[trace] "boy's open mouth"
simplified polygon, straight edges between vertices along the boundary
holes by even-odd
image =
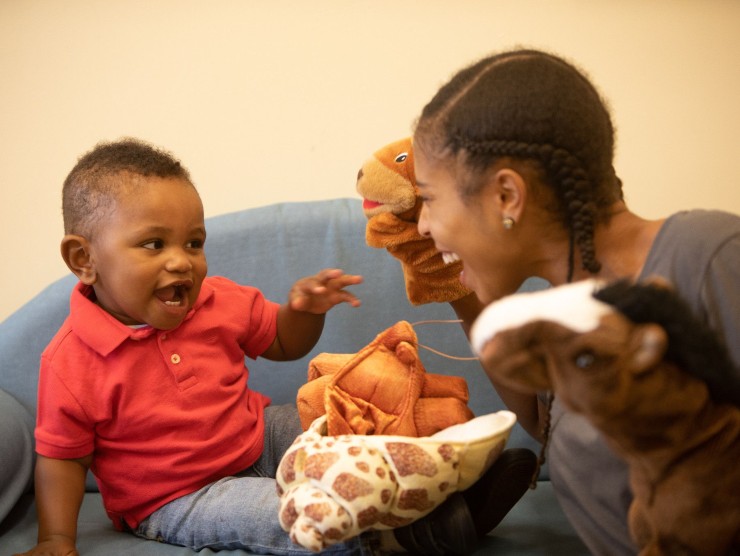
[[[182,282],[178,282],[155,291],[155,296],[167,306],[175,307],[182,306],[187,300],[187,293],[190,287],[189,283]]]

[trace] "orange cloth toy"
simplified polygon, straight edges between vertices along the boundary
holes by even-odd
[[[364,163],[358,175],[356,189],[363,198],[363,209],[368,220],[366,230],[366,242],[370,247],[384,248],[401,262],[405,280],[407,296],[411,304],[418,305],[433,302],[446,302],[458,300],[470,293],[460,282],[459,277],[462,267],[462,262],[445,263],[441,253],[436,249],[432,239],[423,237],[418,233],[417,226],[422,204],[415,181],[411,138],[405,138],[383,147]]]
[[[401,321],[381,333],[368,345],[356,354],[319,354],[309,363],[308,382],[300,388],[297,397],[297,405],[304,430],[317,418],[327,413],[327,434],[331,436],[347,434],[372,435],[395,435],[421,437],[429,436],[447,427],[470,420],[474,415],[467,405],[468,391],[465,378],[427,373],[418,355],[417,338],[409,322]]]

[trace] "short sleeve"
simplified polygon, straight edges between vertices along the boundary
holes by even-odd
[[[722,335],[732,358],[738,368],[740,368],[740,305],[740,232],[729,238],[718,247],[710,260],[702,286],[701,297],[707,313],[710,326]]]
[[[46,357],[42,357],[39,379],[37,418],[35,434],[37,453],[47,457],[61,459],[70,459],[83,457],[93,452],[94,446],[94,430],[80,404],[63,380],[61,380],[52,365]]]
[[[239,285],[228,279],[221,277],[210,277],[209,282],[215,289],[215,309],[208,318],[212,319],[217,314],[220,326],[230,329],[237,338],[243,353],[252,359],[256,359],[271,345],[277,334],[277,316],[280,305],[264,297],[260,290],[251,286]]]

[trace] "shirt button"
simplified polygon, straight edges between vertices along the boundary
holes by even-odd
[[[167,339],[167,335],[166,333],[161,335],[161,340],[165,340]]]
[[[179,354],[174,354],[172,355],[171,356],[171,362],[174,364],[178,364],[181,360],[181,356],[180,358]]]

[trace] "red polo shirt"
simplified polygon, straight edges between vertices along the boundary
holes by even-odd
[[[108,515],[119,529],[124,521],[133,528],[150,513],[170,501],[250,466],[262,453],[264,432],[263,411],[270,398],[248,389],[245,355],[255,359],[270,346],[276,335],[277,304],[266,300],[256,288],[241,286],[220,276],[205,279],[197,302],[179,327],[165,331],[147,327],[136,329],[124,325],[91,301],[92,288],[79,284],[71,295],[70,315],[41,356],[36,444],[38,453],[49,458],[70,459],[93,454],[92,470],[97,479]]]

